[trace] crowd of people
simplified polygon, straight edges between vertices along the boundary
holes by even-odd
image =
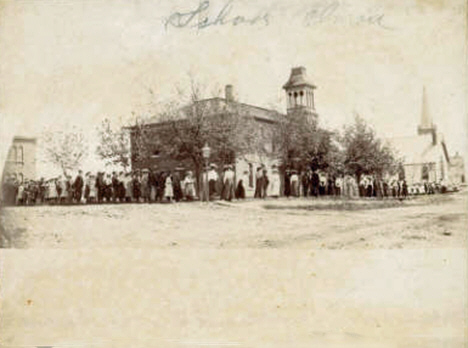
[[[426,182],[408,188],[405,180],[389,180],[379,179],[375,176],[362,176],[358,183],[354,176],[350,175],[332,177],[318,171],[308,170],[302,172],[287,168],[281,176],[279,168],[274,165],[269,170],[264,166],[259,166],[253,176],[246,171],[236,178],[233,165],[225,165],[220,172],[215,164],[211,164],[208,170],[202,174],[200,190],[197,190],[197,180],[192,170],[184,173],[167,171],[165,172],[147,169],[137,170],[131,172],[95,173],[78,171],[77,176],[66,175],[48,179],[18,181],[14,175],[7,177],[2,186],[2,200],[4,205],[70,204],[121,203],[142,203],[191,201],[205,198],[211,200],[221,199],[230,201],[234,199],[245,199],[248,191],[252,191],[252,197],[259,199],[270,197],[312,197],[327,196],[355,198],[359,197],[376,198],[405,198],[410,194],[431,194],[444,192],[444,185]]]

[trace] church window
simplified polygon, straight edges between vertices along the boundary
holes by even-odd
[[[421,172],[421,180],[425,181],[429,180],[429,169],[428,165],[423,165]]]
[[[441,175],[441,179],[444,180],[445,178],[444,163],[442,157],[440,160]]]

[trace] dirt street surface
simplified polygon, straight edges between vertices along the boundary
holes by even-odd
[[[2,209],[1,224],[4,230],[2,240],[3,247],[22,248],[104,248],[108,247],[131,248],[295,248],[322,249],[382,249],[455,248],[465,246],[468,223],[467,205],[468,195],[466,191],[453,194],[414,197],[406,201],[390,200],[378,201],[372,200],[296,199],[270,199],[259,201],[230,202],[155,204],[123,204],[64,206],[14,207]]]

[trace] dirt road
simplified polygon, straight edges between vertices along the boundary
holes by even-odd
[[[347,201],[327,199],[285,199],[260,201],[199,203],[106,205],[15,207],[2,209],[1,222],[5,229],[7,247],[22,248],[96,248],[105,247],[154,248],[295,248],[322,249],[399,249],[459,247],[465,245],[468,223],[467,205],[468,197],[466,192],[447,195],[422,196],[406,201],[375,201],[363,200]]]

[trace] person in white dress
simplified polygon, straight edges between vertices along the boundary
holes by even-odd
[[[55,203],[57,200],[58,196],[57,191],[56,180],[54,179],[50,179],[48,182],[48,194],[49,202],[51,203]]]
[[[292,171],[291,180],[291,196],[295,197],[299,197],[299,178],[296,170],[294,170]]]
[[[343,178],[340,176],[336,178],[335,183],[335,195],[339,197],[340,196],[342,195],[343,183]]]
[[[274,197],[276,198],[280,196],[281,179],[280,176],[278,169],[276,167],[272,167],[272,172],[270,176],[270,182],[268,188],[268,194],[270,197]]]
[[[196,198],[195,187],[195,182],[192,171],[188,171],[183,183],[184,191],[186,199],[190,201]]]
[[[170,203],[172,200],[174,195],[173,190],[173,185],[172,176],[170,172],[169,172],[165,180],[165,187],[164,192],[164,196]]]
[[[89,195],[88,197],[89,203],[93,203],[96,201],[97,193],[96,180],[96,176],[93,174],[92,173],[89,177],[89,183],[88,181],[89,189]]]

